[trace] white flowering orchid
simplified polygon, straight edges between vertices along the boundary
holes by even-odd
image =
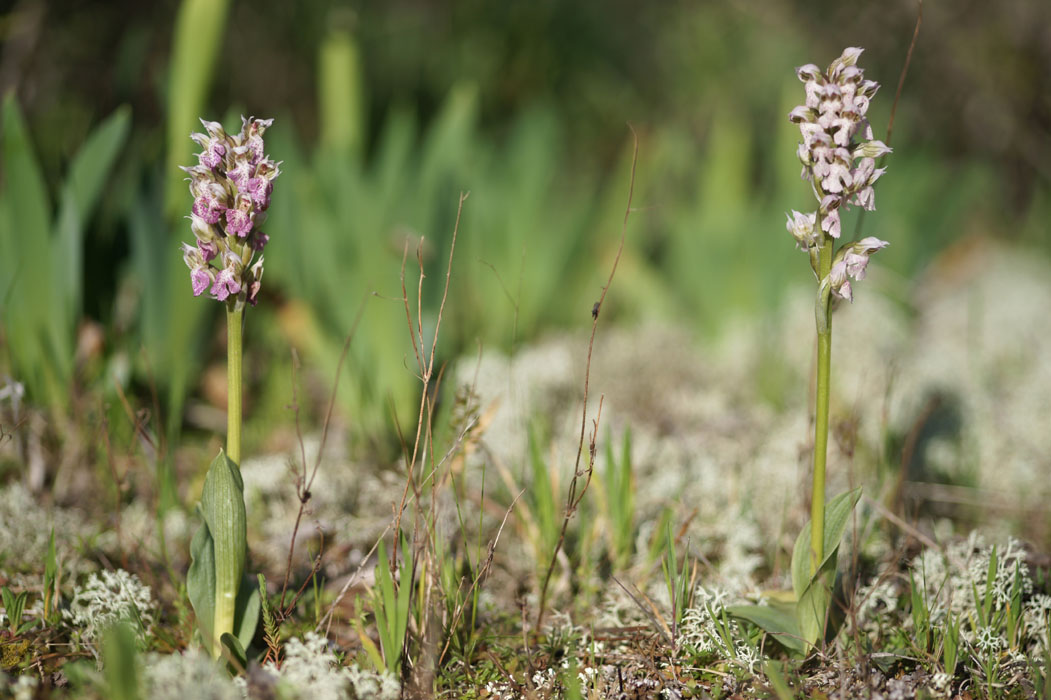
[[[857,63],[863,49],[851,46],[824,71],[809,63],[795,70],[798,77],[804,84],[805,102],[790,111],[788,119],[799,126],[802,140],[796,152],[803,166],[802,177],[810,183],[817,205],[817,210],[806,214],[793,210],[787,217],[786,227],[802,250],[807,252],[818,283],[815,311],[817,331],[817,383],[811,520],[797,542],[793,558],[793,584],[797,597],[797,620],[802,638],[813,646],[825,629],[842,523],[857,502],[861,492],[839,495],[825,508],[825,476],[829,422],[832,297],[853,301],[852,281],[864,280],[870,256],[889,244],[873,236],[835,248],[842,234],[841,211],[853,206],[874,210],[874,183],[885,173],[874,161],[892,151],[886,143],[875,139],[865,113],[880,85],[867,79]]]

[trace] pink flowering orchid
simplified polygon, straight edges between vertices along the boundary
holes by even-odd
[[[217,300],[242,306],[246,302],[254,304],[257,299],[262,275],[262,251],[270,237],[259,229],[266,217],[265,212],[270,206],[273,182],[280,173],[279,165],[266,156],[263,135],[274,121],[270,119],[243,118],[240,134],[227,134],[220,123],[201,120],[206,133],[195,133],[190,136],[201,148],[196,166],[181,168],[189,175],[191,192],[194,198],[190,218],[196,246],[183,245],[184,260],[190,269],[193,294],[197,297],[210,287],[210,295]]]

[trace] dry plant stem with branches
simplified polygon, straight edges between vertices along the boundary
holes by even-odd
[[[277,613],[277,621],[278,625],[292,614],[311,579],[315,576],[320,569],[324,550],[324,542],[323,533],[319,531],[321,545],[312,565],[311,571],[286,607],[286,595],[291,577],[295,547],[301,522],[312,495],[312,489],[324,452],[332,419],[340,378],[352,342],[362,318],[369,295],[366,295],[360,303],[349,332],[345,339],[337,365],[334,381],[322,427],[322,432],[314,463],[308,475],[305,444],[300,425],[300,418],[296,372],[298,365],[298,356],[293,349],[292,376],[292,409],[295,419],[297,438],[300,449],[301,470],[297,472],[295,482],[297,499],[299,503],[291,537]]]
[[[629,123],[633,138],[633,152],[626,209],[624,214],[619,245],[606,283],[603,287],[599,298],[592,310],[592,328],[589,338],[584,380],[583,407],[580,434],[573,475],[568,488],[565,510],[558,539],[542,581],[535,627],[539,631],[545,614],[550,580],[557,563],[558,555],[565,541],[569,522],[584,496],[592,478],[596,454],[596,438],[604,395],[600,400],[590,439],[588,464],[585,470],[580,469],[587,426],[590,371],[594,344],[601,308],[612,282],[624,248],[628,223],[632,208],[638,152],[638,135]],[[581,478],[585,479],[580,485]]]
[[[354,584],[360,581],[363,570],[377,550],[381,541],[392,531],[400,533],[405,509],[413,504],[419,510],[424,499],[423,489],[430,483],[432,489],[436,488],[436,473],[461,447],[473,424],[465,426],[450,449],[436,461],[434,453],[431,431],[434,410],[432,382],[441,382],[443,367],[435,372],[434,361],[438,338],[447,301],[453,261],[463,207],[470,193],[461,193],[459,200],[445,276],[445,282],[429,354],[424,341],[422,319],[422,288],[424,277],[422,258],[418,250],[417,258],[420,274],[417,286],[415,320],[405,281],[405,270],[410,248],[406,243],[401,270],[402,302],[416,361],[417,377],[421,383],[421,394],[416,428],[411,451],[403,435],[396,414],[394,418],[397,432],[402,439],[406,469],[406,482],[399,501],[392,504],[392,519],[356,569],[343,585],[317,625],[329,631],[336,611]],[[427,519],[422,511],[418,510],[417,515],[421,516],[414,527],[413,543],[421,543],[420,521],[425,522],[423,537],[422,556],[429,557],[435,546],[433,527],[426,526]],[[428,474],[417,474],[417,463],[421,455],[427,455],[430,466]],[[389,562],[379,562],[377,566],[391,566],[393,573],[399,549],[396,542]],[[430,520],[431,526],[435,521],[436,499],[432,498]],[[433,573],[437,569],[429,559],[425,563],[425,569]],[[429,590],[423,608],[428,611],[430,605]],[[490,543],[490,551],[495,549],[496,541]],[[404,581],[399,585],[412,585],[412,581]],[[427,626],[425,619],[420,626],[425,631]],[[403,556],[410,556],[409,552],[402,552]]]

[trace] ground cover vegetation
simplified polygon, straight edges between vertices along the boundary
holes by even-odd
[[[737,697],[1026,698],[1051,696],[1051,514],[1048,510],[1051,268],[1048,253],[1047,113],[1039,70],[1051,47],[1036,29],[1048,12],[1021,1],[967,11],[908,4],[880,13],[819,3],[630,9],[629,3],[482,7],[452,1],[421,8],[306,4],[294,30],[285,5],[182,0],[165,27],[126,8],[125,30],[106,55],[85,49],[80,60],[110,62],[80,89],[69,84],[73,37],[90,30],[105,38],[120,2],[89,15],[26,2],[9,11],[0,75],[5,91],[0,119],[0,696],[140,698],[560,698]],[[636,27],[603,18],[611,10],[638,12]]]

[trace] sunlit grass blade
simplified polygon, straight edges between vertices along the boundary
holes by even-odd
[[[184,206],[188,199],[182,172],[177,167],[191,162],[193,143],[186,137],[199,128],[198,118],[202,113],[207,92],[213,78],[216,60],[225,31],[229,0],[183,0],[179,7],[174,30],[168,80],[167,103],[167,150],[165,208],[169,221],[189,207]]]

